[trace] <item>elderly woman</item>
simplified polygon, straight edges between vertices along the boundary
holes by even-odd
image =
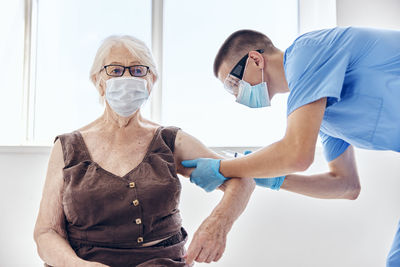
[[[139,109],[147,99],[157,78],[157,72],[150,52],[143,42],[130,36],[112,37],[105,40],[96,54],[90,76],[105,104],[105,111],[101,117],[81,129],[56,137],[51,154],[41,203],[34,234],[40,257],[50,266],[190,266],[194,260],[201,262],[217,261],[221,257],[225,247],[226,236],[233,223],[244,209],[254,188],[254,181],[250,179],[232,179],[223,185],[224,195],[221,201],[196,232],[186,255],[184,246],[188,236],[181,224],[181,217],[178,209],[181,187],[177,174],[189,177],[192,170],[183,168],[180,161],[201,157],[218,157],[192,136],[175,127],[163,127],[142,117]]]

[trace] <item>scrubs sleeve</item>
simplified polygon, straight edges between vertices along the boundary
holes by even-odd
[[[285,51],[284,60],[285,75],[290,89],[290,93],[288,99],[288,103],[287,116],[300,107],[326,97],[328,106],[340,100],[341,91],[343,86],[344,79],[349,60],[349,52],[343,49],[327,44],[318,43],[314,44],[308,40],[308,42],[295,43]]]
[[[326,134],[321,131],[320,131],[319,135],[321,139],[323,145],[324,151],[324,155],[327,161],[329,162],[337,158],[338,157],[348,148],[349,144],[343,140],[338,138],[335,138]]]

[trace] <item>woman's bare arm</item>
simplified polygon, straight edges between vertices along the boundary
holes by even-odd
[[[188,250],[187,263],[189,264],[194,260],[201,262],[209,262],[219,260],[222,255],[225,248],[226,236],[230,230],[234,222],[244,210],[255,187],[255,183],[253,179],[241,179],[233,178],[224,183],[220,188],[224,193],[223,198],[214,209],[211,214],[202,224],[196,232],[190,245]],[[178,173],[184,176],[189,177],[193,169],[184,168],[181,164],[182,161],[201,157],[214,158],[223,158],[209,149],[194,137],[182,131],[179,131],[176,138],[175,145],[175,159]]]
[[[49,163],[39,211],[34,231],[34,239],[37,245],[38,252],[43,261],[52,266],[89,266],[92,264],[85,261],[78,257],[67,240],[67,237],[65,229],[65,221],[62,203],[63,175],[62,171],[64,164],[61,144],[59,140],[57,140],[51,152]],[[97,264],[97,266],[105,266],[101,265]]]

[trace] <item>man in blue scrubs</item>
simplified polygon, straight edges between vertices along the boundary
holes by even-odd
[[[307,33],[297,38],[284,53],[275,47],[266,35],[252,30],[243,30],[233,33],[224,43],[217,54],[214,64],[214,74],[223,82],[226,89],[235,96],[238,103],[254,108],[270,106],[270,100],[275,94],[289,92],[287,112],[288,117],[286,134],[281,140],[244,157],[226,160],[206,159],[197,159],[181,163],[186,167],[196,168],[192,174],[191,181],[209,191],[221,185],[228,177],[255,177],[258,185],[278,190],[279,188],[318,198],[333,198],[356,199],[360,191],[360,185],[352,146],[368,149],[400,151],[400,31],[349,27],[321,30]],[[291,174],[305,170],[313,163],[318,134],[321,138],[326,159],[329,163],[329,172],[310,176]],[[387,267],[400,266],[400,227],[396,233],[392,247],[387,260]]]

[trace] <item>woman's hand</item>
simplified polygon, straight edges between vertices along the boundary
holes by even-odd
[[[227,235],[233,223],[226,222],[228,221],[218,216],[213,214],[208,217],[200,226],[194,235],[187,252],[185,256],[187,264],[191,264],[193,261],[210,263],[213,261],[218,261],[222,256],[225,249],[226,243]]]

